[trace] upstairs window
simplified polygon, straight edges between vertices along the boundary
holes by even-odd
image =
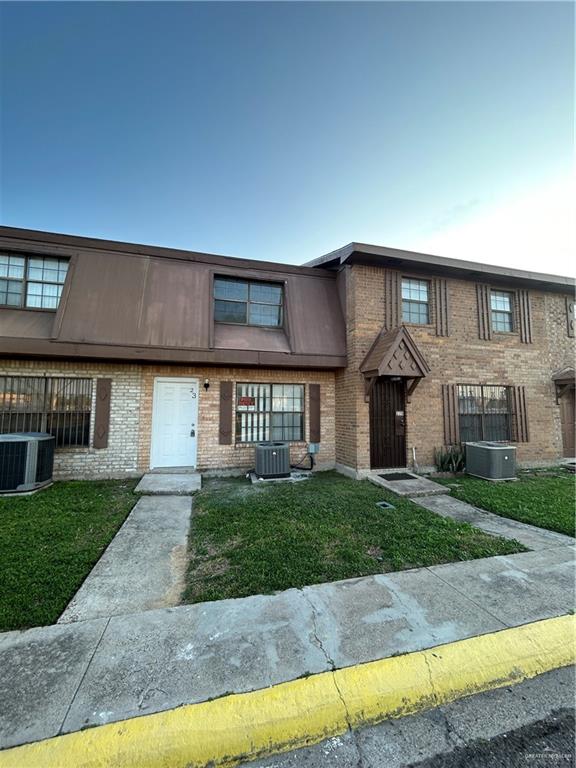
[[[490,294],[491,308],[491,313],[492,329],[497,332],[513,332],[513,293],[502,291],[491,290]]]
[[[214,281],[214,318],[216,322],[268,327],[281,327],[283,322],[283,293],[282,286],[274,283],[252,282],[230,278],[217,277]]]
[[[68,259],[37,256],[23,256],[4,253],[0,253],[0,305],[16,307],[47,309],[57,309],[68,268]]]
[[[458,385],[458,404],[461,442],[492,441],[507,441],[511,439],[511,404],[510,387],[487,385]]]
[[[304,385],[274,384],[238,383],[236,401],[236,443],[267,441],[302,441],[304,437]]]
[[[46,432],[55,436],[57,447],[89,446],[90,423],[92,400],[92,380],[83,378],[37,377],[0,376],[0,433]]]
[[[428,324],[430,322],[429,299],[429,282],[425,280],[402,278],[402,317],[404,323]]]

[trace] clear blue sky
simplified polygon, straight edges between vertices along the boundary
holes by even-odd
[[[459,223],[489,204],[509,200],[567,171],[572,155],[574,5],[554,2],[340,3],[81,3],[2,3],[0,211],[3,224],[299,263],[356,239],[409,248],[441,229]]]

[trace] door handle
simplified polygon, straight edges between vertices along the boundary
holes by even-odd
[[[195,430],[193,427],[190,432],[190,437],[195,437]]]

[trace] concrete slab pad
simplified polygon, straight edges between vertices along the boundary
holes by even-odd
[[[550,582],[514,566],[514,555],[505,558],[494,557],[461,563],[433,566],[428,570],[456,589],[479,607],[510,627],[565,614],[574,608],[565,589],[556,586]]]
[[[312,608],[299,590],[289,590],[280,594],[206,603],[112,618],[98,650],[83,681],[64,724],[64,731],[73,731],[89,725],[94,725],[210,699],[231,692],[241,692],[265,687],[310,673],[326,671],[330,666],[315,635]]]
[[[191,498],[180,496],[145,496],[139,500],[111,543],[84,582],[59,619],[59,623],[64,623],[173,606],[179,603],[184,586],[187,561],[187,545],[192,503]]]
[[[201,489],[201,475],[195,472],[187,473],[180,473],[170,472],[164,473],[156,472],[152,472],[144,475],[138,484],[135,489],[135,493],[149,494],[154,495],[190,495]]]
[[[374,472],[367,476],[367,479],[374,484],[382,487],[400,496],[407,496],[414,497],[443,494],[448,494],[450,489],[421,476],[416,475],[408,472],[402,471],[402,475],[409,474],[411,479],[396,480],[386,479],[386,473],[379,473]]]
[[[99,619],[77,625],[55,625],[11,633],[0,646],[0,749],[53,736],[58,733],[72,700],[106,627],[107,620]]]
[[[304,588],[304,593],[315,609],[316,631],[327,654],[338,667],[342,667],[418,650],[476,635],[504,629],[504,624],[471,603],[457,591],[423,569],[366,577]]]

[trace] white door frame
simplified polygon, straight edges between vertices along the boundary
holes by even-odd
[[[194,420],[195,438],[193,446],[192,462],[189,466],[196,467],[197,461],[198,427],[198,417],[200,389],[199,388],[199,380],[195,378],[185,377],[154,377],[152,409],[152,418],[150,444],[150,468],[161,468],[155,461],[155,439],[158,428],[158,416],[159,410],[158,406],[159,390],[158,383],[171,382],[184,384],[188,385],[195,384],[197,393],[194,412]],[[193,425],[189,425],[190,430]]]

